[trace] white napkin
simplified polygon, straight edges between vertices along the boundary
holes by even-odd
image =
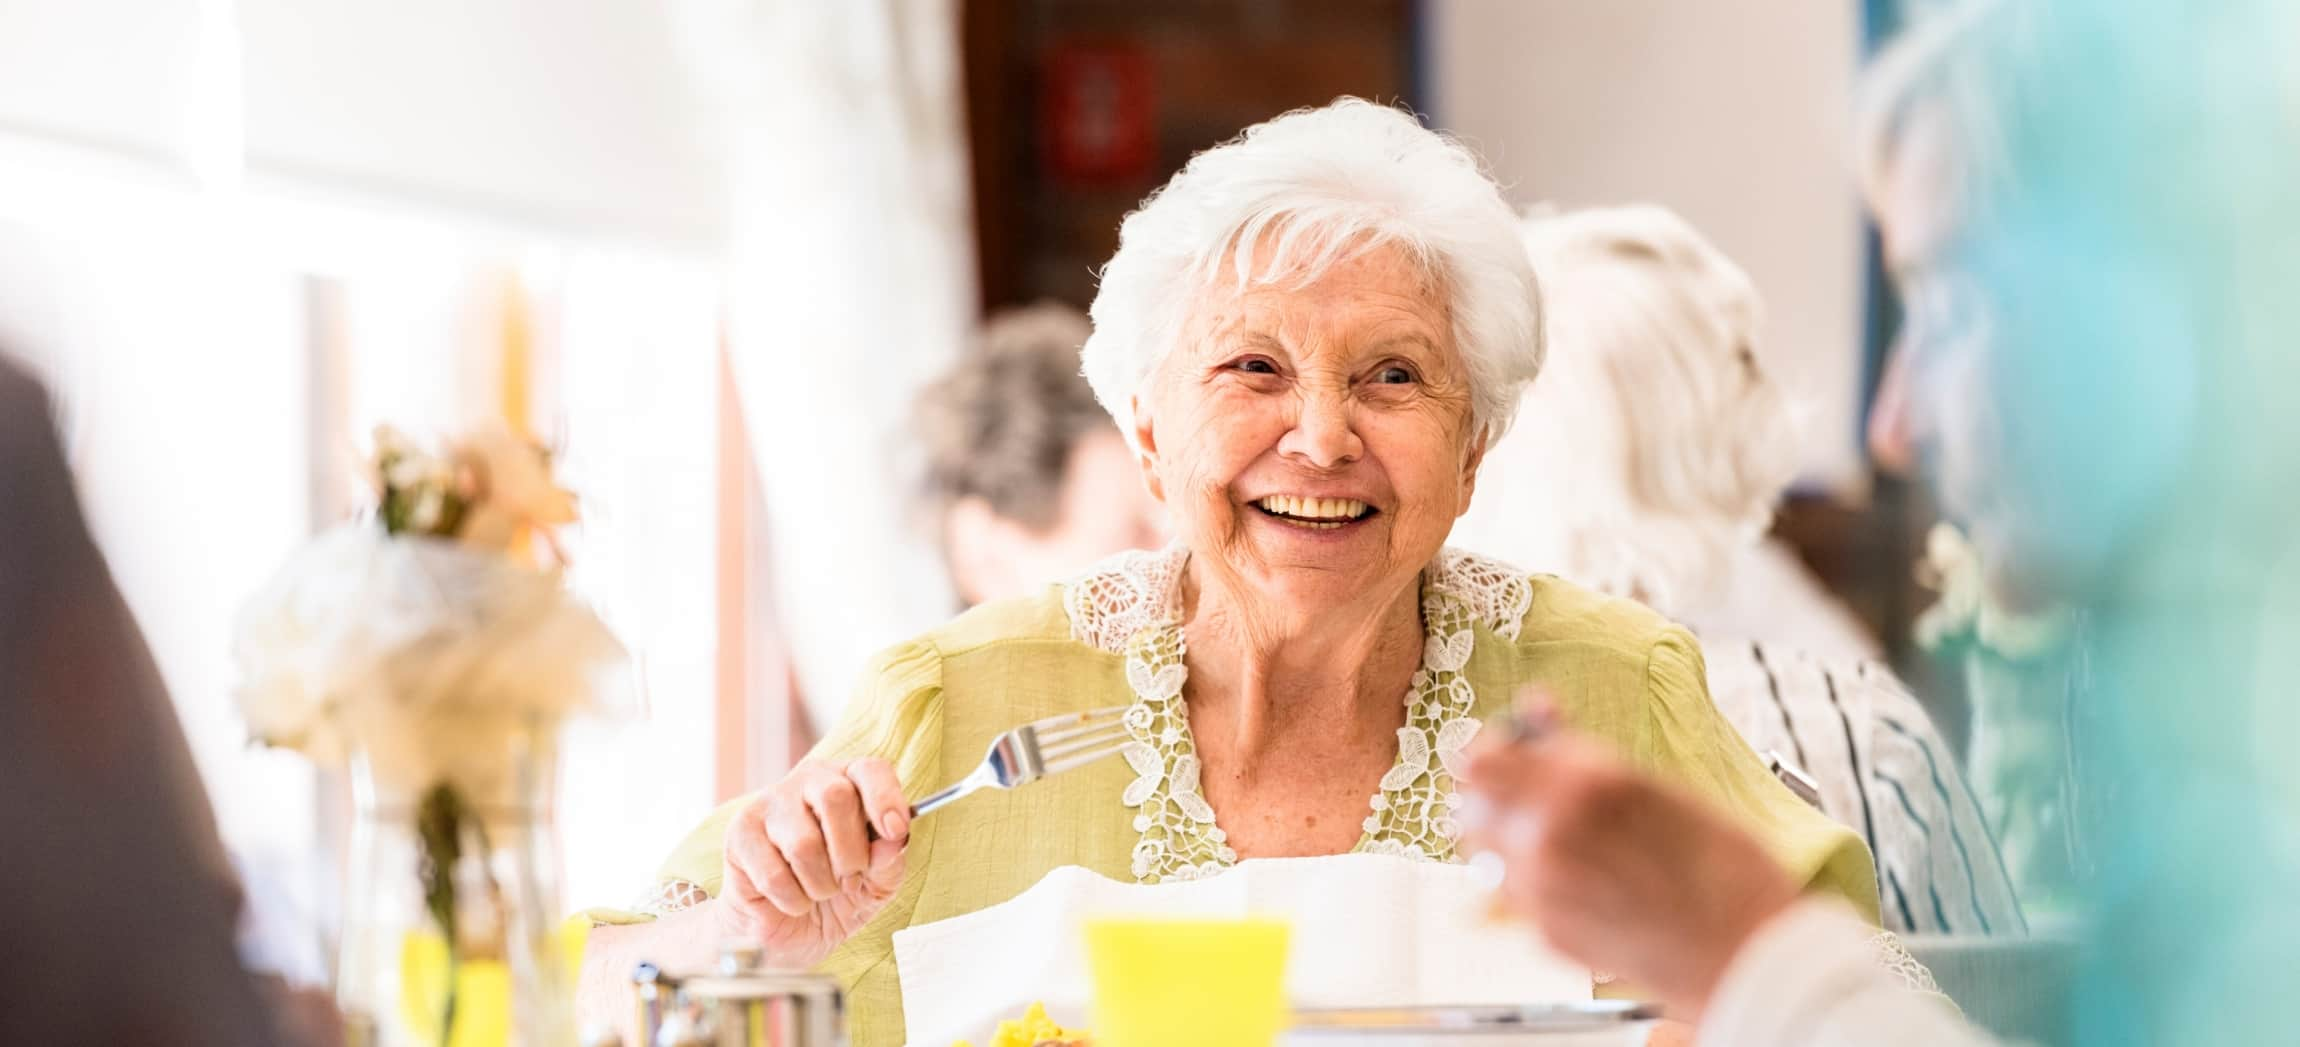
[[[1494,925],[1484,919],[1485,894],[1466,867],[1369,854],[1249,861],[1211,879],[1150,885],[1122,883],[1078,867],[1059,867],[1017,898],[973,913],[897,932],[893,937],[909,1038],[914,1047],[946,1047],[960,1038],[984,1042],[999,1019],[1017,1016],[1033,1001],[1043,1001],[1057,1022],[1085,1026],[1092,987],[1082,934],[1085,920],[1100,916],[1211,917],[1265,916],[1285,919],[1292,925],[1286,983],[1290,1001],[1300,1007],[1552,1002],[1591,999],[1590,972],[1544,950],[1524,927]]]

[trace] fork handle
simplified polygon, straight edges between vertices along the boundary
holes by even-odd
[[[910,813],[914,818],[925,815],[956,800],[973,790],[974,784],[970,781],[961,781],[927,796],[912,806]]]
[[[909,808],[908,812],[912,820],[929,813],[958,799],[973,789],[970,783],[963,781],[931,794]],[[876,841],[882,837],[875,824],[865,821],[869,840]]]

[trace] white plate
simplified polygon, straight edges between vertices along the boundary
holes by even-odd
[[[1659,1017],[1658,1008],[1634,1001],[1604,999],[1518,1006],[1450,1006],[1314,1009],[1297,1011],[1288,1042],[1309,1045],[1356,1043],[1402,1044],[1432,1042],[1459,1043],[1466,1038],[1483,1045],[1525,1042],[1562,1047],[1566,1045],[1643,1043],[1648,1025]]]

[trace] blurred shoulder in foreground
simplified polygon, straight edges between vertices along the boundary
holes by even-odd
[[[0,954],[0,1008],[7,1041],[51,1045],[162,1043],[186,1045],[272,1043],[274,1037],[254,986],[233,949],[238,893],[183,737],[155,667],[84,521],[43,387],[19,366],[0,355],[0,842],[0,925],[8,928],[7,950]]]

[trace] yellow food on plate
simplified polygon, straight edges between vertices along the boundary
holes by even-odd
[[[1021,1018],[1002,1021],[994,1032],[988,1047],[1086,1047],[1090,1044],[1089,1033],[1084,1030],[1065,1030],[1046,1014],[1043,1003],[1033,1002]],[[968,1041],[961,1041],[953,1047],[973,1047]]]

